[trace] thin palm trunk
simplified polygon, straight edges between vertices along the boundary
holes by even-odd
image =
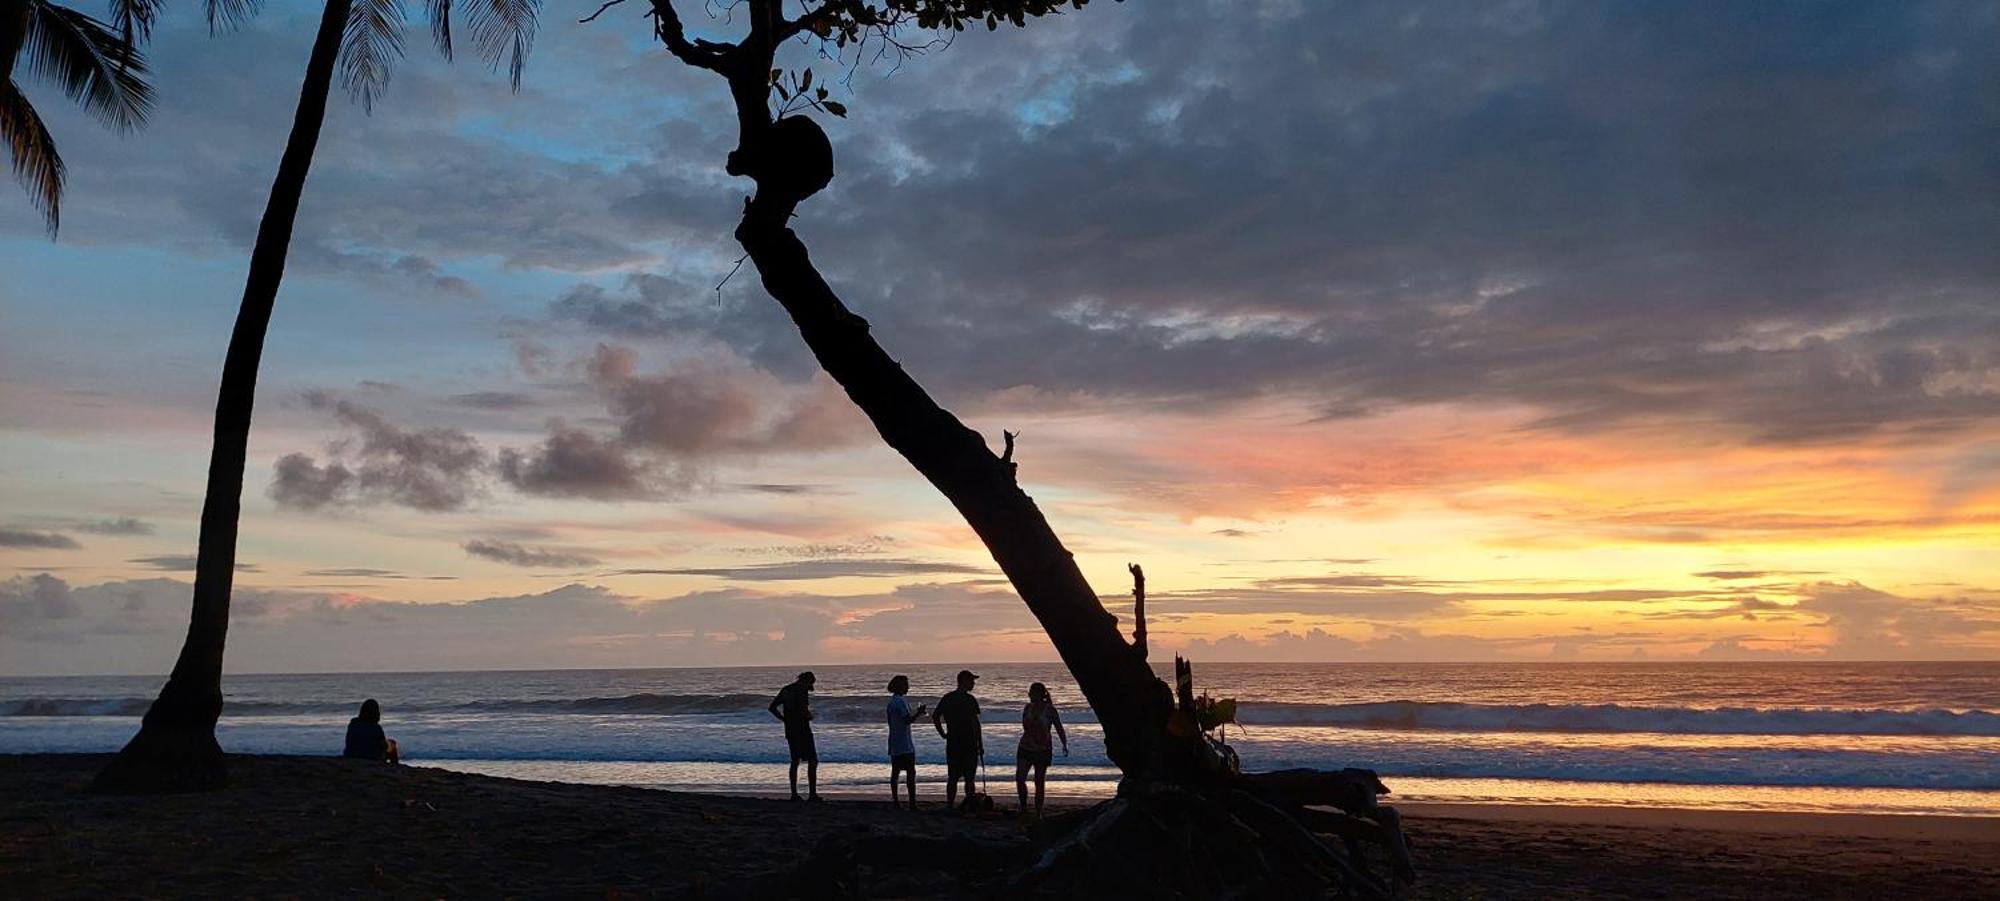
[[[145,717],[140,731],[95,781],[96,788],[113,791],[183,790],[219,787],[225,780],[224,758],[214,730],[222,708],[221,675],[235,565],[242,488],[258,370],[302,194],[321,131],[351,0],[327,0],[308,64],[295,118],[253,249],[243,297],[225,359],[216,408],[212,451],[200,530],[189,632],[170,678]]]

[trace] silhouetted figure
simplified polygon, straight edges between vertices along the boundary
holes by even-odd
[[[393,763],[400,763],[399,747],[395,741],[387,738],[380,724],[381,710],[378,702],[371,698],[362,703],[358,715],[349,721],[345,738],[343,757]]]
[[[797,792],[799,763],[807,763],[809,792],[806,800],[815,801],[821,800],[816,791],[818,758],[811,723],[812,715],[809,705],[809,695],[817,679],[811,671],[799,673],[795,681],[779,691],[768,707],[772,715],[783,722],[790,756],[789,775],[791,800],[802,800]]]
[[[898,804],[898,776],[903,776],[907,781],[910,809],[916,809],[916,758],[911,725],[927,711],[927,706],[921,704],[912,712],[905,697],[909,689],[909,679],[903,675],[896,675],[888,684],[887,689],[890,693],[886,714],[889,732],[888,743],[891,771],[892,806]]]
[[[957,689],[943,696],[932,715],[933,726],[946,741],[948,806],[957,806],[957,781],[964,780],[968,804],[975,795],[975,776],[984,751],[980,731],[979,706],[971,691],[978,677],[969,670],[961,670],[957,675]]]
[[[1043,808],[1046,775],[1052,761],[1053,747],[1050,736],[1051,728],[1061,743],[1064,755],[1068,756],[1067,739],[1057,710],[1045,685],[1038,681],[1029,687],[1029,703],[1023,708],[1022,719],[1023,733],[1017,749],[1016,784],[1022,814],[1028,813],[1026,777],[1032,768],[1035,781],[1034,816],[1040,818]]]

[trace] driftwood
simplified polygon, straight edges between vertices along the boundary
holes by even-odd
[[[1373,770],[1351,768],[1338,771],[1296,769],[1243,775],[1243,780],[1250,789],[1286,811],[1290,816],[1314,832],[1336,836],[1344,840],[1351,857],[1360,859],[1364,842],[1380,846],[1387,853],[1394,879],[1402,884],[1415,881],[1415,871],[1397,809],[1378,803],[1377,797],[1390,792]]]

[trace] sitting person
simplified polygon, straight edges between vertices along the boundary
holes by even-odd
[[[378,702],[372,698],[364,701],[357,716],[351,719],[347,729],[343,757],[393,763],[400,763],[399,747],[395,741],[387,738],[380,724],[381,710]]]

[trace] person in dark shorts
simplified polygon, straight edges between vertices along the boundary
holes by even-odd
[[[395,741],[387,738],[380,724],[381,710],[378,702],[371,698],[362,703],[358,715],[350,720],[345,737],[343,757],[393,763],[400,763],[399,747]]]
[[[943,696],[932,714],[933,725],[946,742],[947,782],[947,801],[950,806],[957,805],[957,786],[960,779],[964,780],[966,797],[969,804],[975,795],[975,777],[984,751],[980,731],[979,706],[971,691],[978,677],[969,670],[961,670],[957,675],[957,689]]]
[[[1061,743],[1064,756],[1068,756],[1067,739],[1057,710],[1045,685],[1039,681],[1029,687],[1029,703],[1023,708],[1022,719],[1023,733],[1017,748],[1016,784],[1021,812],[1026,815],[1028,811],[1026,778],[1032,768],[1035,783],[1034,816],[1040,818],[1043,808],[1046,773],[1052,762],[1053,750],[1050,733],[1052,728]]]
[[[910,681],[905,675],[896,675],[886,686],[891,695],[886,710],[889,732],[888,745],[891,767],[892,806],[898,805],[898,776],[907,779],[910,809],[916,809],[916,757],[911,725],[927,712],[926,705],[918,705],[913,712],[906,698]]]
[[[816,791],[818,758],[811,723],[812,715],[809,704],[809,696],[816,681],[815,675],[809,671],[799,673],[795,681],[779,691],[767,709],[783,723],[790,756],[789,777],[792,801],[802,800],[797,790],[799,764],[803,761],[807,766],[809,793],[804,800],[821,801]]]

